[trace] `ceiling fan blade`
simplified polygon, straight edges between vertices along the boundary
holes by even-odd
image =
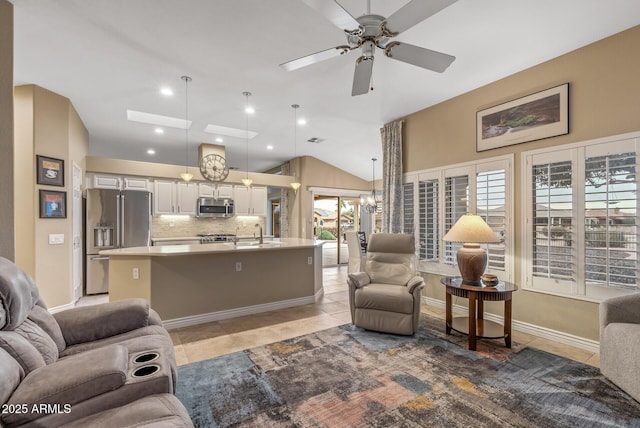
[[[424,48],[409,44],[397,42],[392,42],[387,45],[385,49],[385,55],[396,60],[411,64],[440,73],[444,72],[456,58],[453,56]]]
[[[365,94],[369,91],[373,65],[373,57],[368,57],[362,56],[357,59],[355,69],[352,90],[352,96],[360,95]]]
[[[280,64],[281,67],[288,71],[291,71],[310,65],[341,55],[348,53],[352,49],[347,46],[339,46],[318,52],[287,62]]]
[[[389,17],[386,21],[386,28],[392,33],[400,33],[423,21],[434,14],[456,2],[458,0],[412,0]]]
[[[301,0],[306,4],[322,14],[322,15],[336,26],[342,30],[353,30],[359,28],[359,22],[339,4],[332,0]]]

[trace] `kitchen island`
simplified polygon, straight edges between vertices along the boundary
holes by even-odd
[[[101,255],[109,256],[109,300],[114,301],[134,297],[145,298],[160,315],[169,329],[288,307],[313,303],[323,294],[322,273],[322,243],[307,239],[289,238],[275,241],[247,241],[203,244],[138,247],[100,251]]]

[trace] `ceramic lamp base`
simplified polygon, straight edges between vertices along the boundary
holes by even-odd
[[[464,284],[480,286],[481,284],[481,277],[485,270],[487,263],[487,253],[479,244],[465,243],[462,248],[457,251],[457,262],[462,278]]]

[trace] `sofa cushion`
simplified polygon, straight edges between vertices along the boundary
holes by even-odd
[[[123,406],[101,412],[61,426],[67,428],[82,428],[86,427],[99,428],[126,427],[131,428],[135,427],[164,428],[193,427],[193,424],[186,410],[182,404],[175,396],[168,394],[157,394],[142,398]]]
[[[66,347],[65,341],[60,328],[54,317],[49,313],[47,309],[37,304],[36,304],[27,318],[32,321],[40,327],[44,332],[48,334],[55,343],[58,349],[58,353],[61,353]]]
[[[58,360],[59,352],[57,345],[53,340],[43,329],[30,319],[26,319],[23,323],[14,330],[14,332],[19,334],[30,342],[41,354],[46,364],[50,364]]]
[[[18,362],[24,371],[25,375],[38,368],[46,365],[45,361],[41,353],[27,339],[16,332],[12,331],[0,331],[0,347]]]
[[[17,361],[6,352],[0,348],[0,404],[3,404],[7,401],[24,377],[24,371]]]
[[[30,277],[12,262],[0,256],[0,330],[13,330],[23,322],[28,316],[36,302],[40,299],[37,288]]]
[[[408,289],[404,286],[385,284],[376,284],[372,283],[355,291],[355,307],[359,309],[374,309],[382,311],[410,314],[413,313],[413,295],[409,293]]]

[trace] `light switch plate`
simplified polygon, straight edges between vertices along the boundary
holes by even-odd
[[[48,238],[50,246],[51,245],[56,245],[63,244],[64,242],[64,234],[49,234]]]

